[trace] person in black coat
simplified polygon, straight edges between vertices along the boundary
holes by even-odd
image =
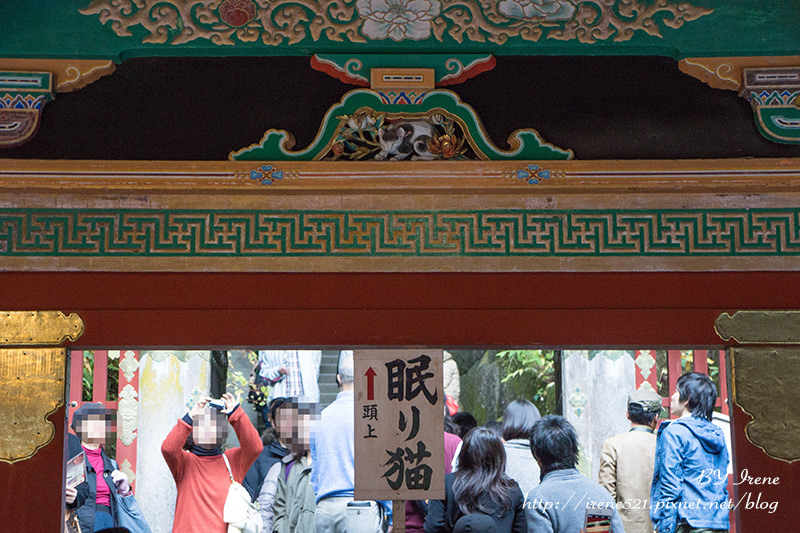
[[[275,411],[282,405],[286,398],[275,398],[269,404],[269,412],[270,426],[262,434],[262,440],[264,447],[261,453],[246,474],[242,484],[248,491],[253,502],[257,500],[266,476],[272,466],[291,452],[281,444],[274,426],[272,419]]]
[[[65,500],[67,509],[71,511],[80,508],[86,501],[89,496],[90,491],[89,482],[85,480],[74,487],[66,486],[65,491]],[[80,440],[77,436],[71,433],[67,432],[67,444],[68,460],[72,459],[83,452]]]
[[[454,474],[445,474],[445,500],[431,500],[424,526],[425,533],[453,533],[456,524],[462,516],[474,514],[488,515],[493,520],[496,533],[528,533],[524,507],[524,498],[518,484],[505,474],[506,457],[500,436],[493,431],[484,427],[476,427],[467,433],[463,442],[458,461],[458,469]]]
[[[87,497],[76,510],[82,533],[90,533],[105,528],[114,526],[117,522],[117,512],[114,492],[126,496],[131,495],[131,489],[126,475],[120,472],[115,462],[106,454],[103,444],[112,433],[112,427],[116,419],[116,414],[100,403],[85,403],[73,413],[72,429],[80,440],[78,444],[85,457],[85,472],[88,489]]]

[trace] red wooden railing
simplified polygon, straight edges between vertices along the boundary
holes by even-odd
[[[101,403],[107,408],[117,411],[119,407],[119,400],[109,400],[107,392],[108,386],[108,350],[94,350],[93,369],[92,402]],[[70,352],[70,371],[69,418],[68,422],[71,426],[73,412],[83,404],[83,381],[84,351],[79,351]],[[137,469],[137,440],[134,435],[133,442],[126,446],[120,439],[123,430],[121,416],[118,421],[115,459],[122,469],[128,469],[134,474],[129,481],[135,492],[135,473]],[[139,374],[138,369],[133,373],[130,381],[126,378],[124,370],[120,367],[119,374],[118,399],[126,385],[131,385],[138,396]],[[120,360],[130,353],[138,363],[139,357],[139,351],[124,350],[120,352]],[[127,461],[128,465],[123,465]]]

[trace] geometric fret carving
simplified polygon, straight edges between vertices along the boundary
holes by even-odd
[[[800,208],[770,209],[718,209],[642,210],[604,209],[579,211],[507,209],[470,211],[396,210],[355,211],[331,210],[312,211],[308,210],[72,209],[0,209],[0,257],[124,257],[128,256],[173,257],[248,257],[339,256],[366,257],[391,256],[423,257],[450,256],[634,257],[649,256],[800,256]]]

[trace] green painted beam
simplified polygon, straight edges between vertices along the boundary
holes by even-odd
[[[0,58],[30,58],[110,59],[119,62],[132,57],[167,56],[250,56],[336,54],[434,54],[557,55],[655,55],[673,57],[784,56],[800,54],[800,3],[796,0],[773,0],[766,2],[740,0],[620,0],[612,7],[603,7],[604,0],[413,0],[321,0],[315,3],[308,0],[140,0],[136,2],[115,0],[69,0],[53,2],[17,0],[0,3]],[[383,12],[389,4],[408,15],[412,22],[389,24]]]

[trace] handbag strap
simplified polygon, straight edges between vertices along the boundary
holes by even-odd
[[[235,483],[236,482],[231,470],[231,468],[228,460],[225,454],[223,452],[222,456],[225,462],[231,481]]]

